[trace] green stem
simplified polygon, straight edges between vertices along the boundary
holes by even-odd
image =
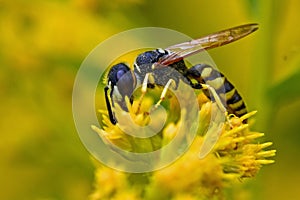
[[[253,101],[254,109],[259,111],[257,118],[256,127],[261,130],[266,131],[267,127],[266,126],[270,119],[271,109],[271,105],[268,103],[266,94],[271,80],[272,71],[274,63],[273,59],[274,51],[274,30],[273,7],[273,2],[270,0],[264,1],[259,1],[257,7],[257,11],[256,16],[259,23],[260,27],[258,34],[258,38],[257,47],[254,54],[253,59],[253,68],[250,81],[253,85],[250,92],[250,99]]]

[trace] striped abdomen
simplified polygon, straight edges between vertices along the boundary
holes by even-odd
[[[246,107],[244,101],[235,88],[227,79],[224,75],[210,66],[205,64],[200,64],[194,66],[188,70],[188,76],[196,80],[200,83],[202,84],[206,84],[214,88],[215,89],[223,104],[226,108],[228,112],[228,113],[233,114],[239,117],[247,113]],[[204,92],[207,97],[213,101],[214,101],[214,97],[207,91],[205,90]]]

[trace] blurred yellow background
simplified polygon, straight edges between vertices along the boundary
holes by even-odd
[[[214,0],[185,1],[133,0],[124,1],[118,0],[56,0],[52,1],[0,0],[0,70],[0,106],[1,114],[0,127],[1,133],[0,152],[0,195],[1,199],[35,199],[39,200],[70,199],[86,199],[92,190],[94,168],[88,152],[81,143],[73,123],[71,102],[73,82],[82,61],[97,44],[115,34],[132,28],[149,26],[170,28],[188,35],[194,38],[237,25],[255,22],[261,26],[258,31],[250,36],[235,43],[209,51],[217,66],[238,88],[250,110],[258,110],[255,126],[252,128],[266,133],[267,139],[273,142],[278,152],[274,164],[263,168],[256,179],[246,184],[253,192],[253,199],[300,199],[300,192],[297,188],[300,178],[300,161],[298,161],[300,149],[300,130],[298,122],[300,118],[300,33],[299,18],[300,1],[295,0],[275,1],[241,0],[224,1]]]

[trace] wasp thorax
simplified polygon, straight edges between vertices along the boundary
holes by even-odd
[[[152,64],[156,62],[162,57],[168,54],[168,52],[162,49],[158,49],[151,51],[147,51],[139,55],[138,56],[136,59],[136,64],[139,66],[146,64]]]
[[[138,55],[134,64],[134,72],[138,77],[138,79],[143,80],[146,74],[148,73],[152,73],[153,71],[152,65],[157,62],[159,61],[159,59],[168,54],[168,51],[161,49],[155,49],[157,50],[147,51]],[[154,73],[153,75],[155,76]]]

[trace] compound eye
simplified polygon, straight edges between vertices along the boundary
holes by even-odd
[[[116,92],[117,92],[123,97],[127,96],[130,97],[131,97],[133,91],[136,85],[136,81],[135,76],[133,72],[131,72],[130,68],[124,63],[120,63],[115,65],[110,69],[108,76],[108,84],[110,84],[111,85],[112,93],[116,86]]]
[[[108,74],[108,83],[111,82],[112,86],[116,85],[117,83],[122,77],[125,74],[129,71],[130,71],[130,68],[124,63],[120,63],[115,65],[110,69],[110,70]]]
[[[116,76],[117,80],[121,80],[119,79],[127,72],[123,70],[119,70],[116,75],[117,77]]]

